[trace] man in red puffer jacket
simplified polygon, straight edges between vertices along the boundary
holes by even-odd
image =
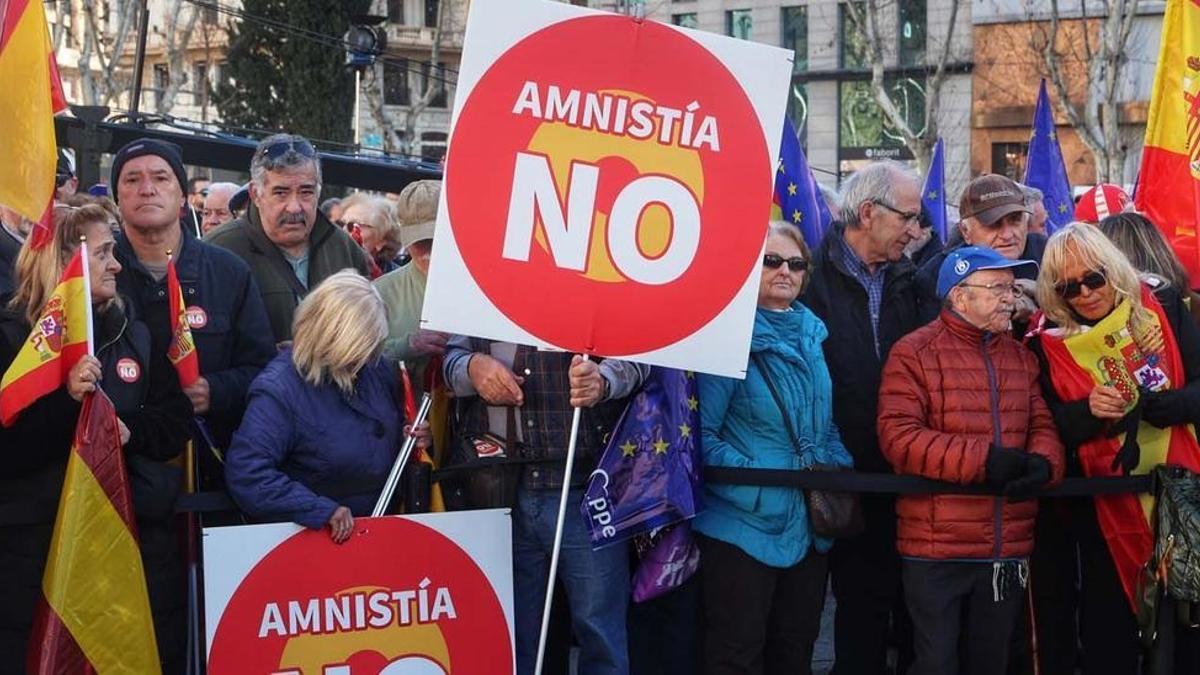
[[[965,247],[952,252],[941,266],[936,289],[945,306],[936,320],[899,340],[884,367],[879,403],[878,430],[882,452],[897,472],[965,485],[984,484],[995,494],[906,495],[898,498],[898,549],[903,561],[903,588],[913,623],[916,660],[910,673],[924,675],[966,672],[978,675],[1006,673],[1010,636],[1020,608],[1032,549],[1037,503],[1032,497],[1037,489],[1063,477],[1063,448],[1038,384],[1038,365],[1035,356],[1010,337],[1010,324],[1015,300],[1012,268],[1036,263],[1007,259],[987,247]],[[959,664],[959,634],[965,638],[967,663]]]

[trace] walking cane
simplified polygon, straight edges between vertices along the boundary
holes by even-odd
[[[372,518],[384,515],[388,505],[390,503],[398,483],[403,469],[416,446],[416,437],[410,433],[405,440],[401,450],[396,459],[379,498],[372,512]],[[415,418],[410,424],[414,430],[421,423],[425,421],[433,402],[429,393],[424,393]]]

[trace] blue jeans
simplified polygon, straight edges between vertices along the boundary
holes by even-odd
[[[580,647],[578,675],[628,675],[626,620],[630,594],[628,547],[623,544],[612,545],[598,551],[592,550],[586,527],[579,510],[584,490],[572,489],[565,518],[558,573],[567,593],[574,635]],[[520,490],[514,516],[514,574],[517,675],[527,675],[534,672],[560,493],[556,490],[532,491]]]

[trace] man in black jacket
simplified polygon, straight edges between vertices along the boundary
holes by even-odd
[[[964,190],[960,202],[961,221],[957,227],[963,239],[957,244],[948,244],[942,252],[932,256],[921,265],[916,276],[919,306],[918,313],[922,325],[936,318],[941,310],[941,300],[937,297],[936,286],[940,266],[950,252],[964,245],[981,246],[991,248],[1010,260],[1025,260],[1040,263],[1047,239],[1045,235],[1029,232],[1032,208],[1022,187],[1004,175],[988,174],[973,179]],[[1015,269],[1019,294],[1013,319],[1015,335],[1023,335],[1029,318],[1036,307],[1034,291],[1038,268],[1034,265]]]
[[[124,223],[115,251],[123,268],[118,277],[119,291],[134,303],[158,345],[169,345],[172,333],[165,276],[168,250],[172,252],[199,360],[201,379],[184,390],[210,439],[198,429],[199,439],[224,449],[241,418],[249,385],[260,369],[275,356],[274,342],[265,308],[248,266],[234,254],[196,239],[189,229],[181,226],[179,215],[187,182],[179,150],[173,145],[145,138],[124,146],[114,157],[111,180]],[[199,460],[207,482],[214,487],[220,484],[220,467],[213,456],[200,452]]]
[[[823,344],[833,383],[834,418],[858,471],[888,473],[892,471],[881,453],[876,433],[877,401],[882,368],[894,342],[918,326],[914,266],[904,255],[904,249],[919,233],[921,182],[918,176],[902,164],[887,161],[871,164],[850,177],[845,185],[840,209],[845,223],[832,229],[814,253],[810,284],[802,301],[825,322],[831,337]],[[897,624],[907,625],[900,589],[900,566],[895,544],[896,518],[893,495],[861,495],[866,529],[860,536],[837,541],[831,553],[830,567],[837,608],[835,622],[836,675],[873,675],[884,672],[892,614]]]

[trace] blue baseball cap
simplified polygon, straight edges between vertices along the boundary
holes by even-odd
[[[974,246],[965,246],[950,252],[940,266],[937,285],[938,297],[944,299],[952,289],[972,274],[979,271],[1007,269],[1031,265],[1037,267],[1037,262],[1026,260],[1009,260],[991,248]]]

